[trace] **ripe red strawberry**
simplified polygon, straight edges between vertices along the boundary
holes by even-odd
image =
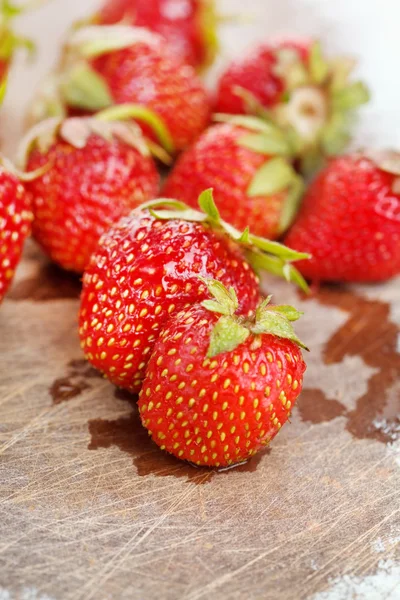
[[[362,82],[351,83],[349,77],[355,63],[348,59],[338,59],[328,62],[323,56],[319,42],[311,40],[295,41],[286,40],[278,43],[260,46],[245,58],[232,63],[220,79],[216,103],[217,111],[236,114],[251,112],[272,120],[287,130],[295,144],[299,156],[305,160],[304,169],[313,167],[321,155],[334,155],[340,153],[349,142],[350,117],[353,110],[368,101],[369,97],[368,91]]]
[[[43,169],[41,176],[25,185],[31,197],[34,215],[33,234],[46,253],[63,268],[81,273],[88,263],[102,233],[113,223],[143,202],[157,196],[159,187],[159,176],[154,162],[150,155],[140,130],[134,123],[102,122],[92,118],[73,118],[63,121],[54,117],[38,125],[29,133],[23,148],[24,153],[21,160],[29,170]]]
[[[207,130],[190,149],[181,156],[166,182],[163,192],[165,196],[178,198],[195,207],[196,199],[203,189],[212,187],[216,204],[223,218],[239,229],[243,229],[247,226],[257,235],[275,239],[282,235],[291,224],[297,212],[304,188],[301,177],[295,172],[289,161],[290,147],[283,134],[276,128],[255,117],[229,117],[227,123],[214,126]]]
[[[84,275],[80,315],[80,332],[82,347],[88,360],[114,383],[133,392],[139,391],[153,346],[165,322],[173,313],[208,297],[207,289],[198,277],[219,278],[225,285],[235,287],[240,297],[240,313],[247,315],[255,309],[259,300],[258,280],[246,259],[250,260],[260,269],[264,268],[287,277],[302,285],[296,270],[286,260],[296,260],[307,255],[291,252],[279,244],[251,236],[247,230],[242,235],[220,219],[209,190],[200,197],[200,205],[206,213],[191,210],[180,202],[161,200],[150,204],[152,208],[138,209],[122,220],[104,235]],[[170,206],[172,210],[155,210],[157,206]]]
[[[97,23],[104,25],[122,23],[144,27],[161,35],[167,40],[170,47],[186,62],[197,68],[204,68],[213,63],[218,50],[217,28],[217,18],[213,0],[106,0],[95,19]]]
[[[30,205],[28,197],[23,185],[2,160],[2,165],[0,168],[0,304],[3,299],[12,280],[16,268],[20,260],[24,242],[30,233],[31,229],[32,214],[30,210]]]
[[[204,466],[224,467],[247,460],[268,444],[287,420],[302,387],[303,374],[306,368],[299,347],[301,343],[295,335],[290,321],[298,320],[300,313],[290,306],[269,306],[270,297],[257,309],[255,318],[248,319],[234,315],[238,304],[234,289],[228,290],[217,281],[208,281],[208,285],[215,298],[181,311],[168,321],[156,344],[148,365],[139,401],[139,408],[142,421],[154,441],[162,448],[182,459]]]
[[[145,29],[125,26],[92,26],[77,30],[71,37],[67,45],[64,65],[55,81],[50,83],[41,100],[37,101],[32,111],[33,117],[40,120],[45,115],[66,110],[71,114],[92,113],[110,106],[113,119],[124,119],[133,118],[141,124],[146,134],[154,138],[152,127],[156,121],[158,125],[157,134],[167,151],[172,152],[181,150],[192,143],[210,122],[211,104],[204,86],[192,67],[186,64],[170,49],[161,37]]]
[[[334,159],[310,187],[298,219],[286,239],[286,243],[293,248],[301,248],[312,254],[312,260],[299,263],[299,268],[307,278],[317,281],[331,281],[364,282],[383,281],[400,273],[400,155],[391,151],[367,154],[355,154]]]

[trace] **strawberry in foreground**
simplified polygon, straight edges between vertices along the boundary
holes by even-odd
[[[350,139],[351,122],[354,111],[369,100],[369,93],[364,84],[358,81],[352,83],[350,76],[355,64],[353,60],[346,58],[327,60],[323,55],[319,41],[312,40],[296,41],[287,40],[275,44],[263,45],[257,48],[245,58],[232,63],[220,79],[216,104],[216,109],[220,112],[236,114],[249,113],[265,117],[286,129],[296,147],[297,153],[303,162],[302,166],[305,171],[309,171],[316,167],[323,156],[330,156],[338,154],[345,149]]]
[[[212,187],[216,204],[223,218],[239,229],[244,229],[247,225],[254,234],[273,239],[280,237],[292,223],[297,212],[303,194],[304,186],[302,179],[295,171],[290,162],[291,148],[283,133],[276,127],[251,116],[220,116],[216,117],[227,122],[212,127],[202,134],[196,143],[182,155],[166,181],[163,193],[166,197],[178,198],[193,206],[202,190]]]
[[[264,269],[293,281],[304,288],[304,281],[290,262],[308,257],[304,254],[291,251],[280,244],[252,236],[247,230],[242,234],[221,220],[212,198],[211,190],[207,190],[198,201],[203,212],[190,209],[181,202],[163,199],[151,202],[124,218],[102,237],[97,251],[93,256],[84,275],[80,314],[80,329],[81,345],[88,360],[117,386],[136,392],[140,391],[146,366],[155,342],[166,321],[175,313],[207,298],[207,287],[198,277],[217,278],[228,287],[234,287],[240,299],[240,314],[251,315],[260,301],[259,283],[250,263],[258,270]]]
[[[214,298],[180,312],[167,322],[156,343],[146,371],[146,376],[139,399],[139,408],[142,422],[155,442],[163,449],[182,459],[204,466],[224,467],[247,460],[268,444],[288,419],[294,404],[301,391],[304,372],[306,368],[299,346],[304,347],[296,336],[291,323],[300,317],[300,313],[290,306],[271,306],[269,297],[257,308],[255,317],[249,319],[237,315],[238,300],[234,289],[227,290],[219,281],[205,281]]]
[[[107,0],[94,19],[96,23],[103,25],[109,25],[121,23],[144,27],[161,35],[166,39],[171,49],[181,56],[185,62],[201,70],[213,63],[218,51],[217,24],[218,19],[215,8],[214,0],[180,0],[174,4],[169,0]]]
[[[25,185],[31,197],[34,216],[33,235],[51,259],[65,269],[81,273],[88,263],[101,235],[110,225],[142,203],[157,196],[159,188],[159,175],[139,127],[133,123],[109,122],[91,118],[73,118],[65,120],[54,118],[40,123],[28,134],[21,149],[20,166],[33,170],[42,169],[42,175]]]
[[[321,172],[308,191],[300,215],[285,241],[288,246],[304,250],[312,254],[311,260],[298,263],[303,276],[315,281],[372,282],[383,281],[400,274],[400,153],[390,152],[372,152],[368,154],[354,154],[334,159],[325,170]]]
[[[32,110],[32,119],[40,120],[44,117],[57,115],[91,113],[117,105],[124,105],[111,108],[110,113],[115,120],[133,118],[141,124],[145,133],[153,137],[152,125],[155,119],[162,122],[164,147],[170,153],[184,149],[205,129],[209,122],[211,107],[208,95],[201,81],[191,66],[184,63],[174,52],[170,51],[165,41],[159,36],[145,29],[119,25],[121,26],[91,26],[80,29],[72,34],[67,44],[63,67],[42,98],[37,101]]]
[[[31,229],[31,223],[33,218],[30,207],[29,199],[23,185],[17,176],[2,158],[0,169],[0,304],[3,299],[11,283],[16,268],[20,260],[23,248],[24,242],[30,233]]]

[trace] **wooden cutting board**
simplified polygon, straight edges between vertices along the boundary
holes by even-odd
[[[400,503],[400,284],[395,281],[385,286],[350,289],[337,287],[323,288],[313,299],[303,300],[287,285],[268,280],[263,283],[278,301],[293,302],[306,313],[297,330],[311,349],[304,391],[293,414],[292,423],[285,426],[268,451],[239,468],[223,472],[192,468],[160,452],[141,428],[133,400],[107,383],[82,359],[77,333],[79,281],[49,265],[31,242],[11,293],[0,309],[0,600],[120,600],[232,599],[395,600],[400,598]]]
[[[292,302],[306,312],[297,330],[311,348],[304,390],[290,424],[286,425],[269,450],[243,467],[219,473],[190,467],[169,458],[152,445],[139,425],[134,402],[102,379],[83,361],[77,336],[79,282],[48,264],[31,243],[10,296],[0,308],[0,600],[398,600],[400,575],[400,420],[400,280],[381,287],[351,288],[324,288],[312,299],[305,301],[285,285],[266,280],[265,285],[279,301]],[[362,56],[361,72],[376,92],[371,113],[364,112],[356,143],[398,144],[398,85],[382,66],[398,55],[398,2],[386,0],[384,10],[372,1],[342,0],[333,3],[316,0],[248,0],[220,0],[221,12],[257,15],[239,27],[227,26],[222,32],[224,46],[220,65],[251,42],[282,33],[321,35],[331,48]],[[100,0],[53,0],[36,13],[27,16],[19,30],[37,41],[40,53],[33,69],[20,59],[12,72],[1,122],[1,140],[7,153],[16,149],[30,95],[57,58],[57,49],[69,24],[94,10]],[[378,27],[385,35],[375,36]]]

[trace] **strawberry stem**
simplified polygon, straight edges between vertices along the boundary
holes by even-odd
[[[274,335],[281,338],[291,340],[303,349],[308,350],[295,333],[291,323],[298,320],[303,314],[291,306],[286,305],[276,306],[270,304],[272,296],[268,296],[257,308],[255,319],[251,320],[235,315],[238,305],[236,293],[233,288],[228,289],[219,281],[200,277],[207,287],[214,299],[202,301],[202,306],[211,311],[222,315],[213,328],[210,337],[210,342],[207,356],[211,358],[225,352],[230,352],[246,341],[250,334],[258,336],[265,334]]]
[[[214,0],[204,0],[199,3],[197,19],[197,23],[201,33],[203,43],[204,51],[203,63],[200,66],[200,71],[204,70],[213,63],[218,53],[220,47],[217,30],[217,26],[219,25],[219,21],[215,6]]]
[[[370,95],[368,88],[362,81],[351,82],[350,76],[355,63],[347,58],[327,60],[324,55],[319,41],[315,41],[310,48],[308,60],[304,61],[296,50],[288,47],[279,47],[274,51],[276,62],[273,73],[285,84],[285,90],[276,106],[267,109],[251,91],[240,86],[234,86],[232,90],[244,103],[248,115],[233,115],[216,114],[214,120],[221,122],[228,122],[245,128],[256,133],[247,135],[237,143],[260,153],[298,158],[303,175],[307,175],[317,169],[323,157],[340,154],[349,143],[354,111],[369,101]]]
[[[136,104],[130,104],[129,103],[109,107],[98,113],[95,118],[99,120],[108,121],[114,120],[117,121],[133,119],[143,122],[150,127],[158,139],[162,146],[169,154],[173,154],[175,151],[173,139],[167,127],[162,119],[152,110],[144,106]]]
[[[9,0],[0,0],[0,25],[1,29],[0,52],[0,58],[4,61],[9,61],[17,48],[25,48],[29,54],[33,54],[36,49],[35,44],[29,39],[15,34],[10,27],[10,23],[17,17],[44,4],[48,0],[32,0],[18,6]]]
[[[1,82],[0,85],[0,105],[2,105],[4,100],[7,89],[8,82],[8,78],[6,75]]]
[[[309,293],[308,285],[300,273],[291,263],[295,261],[308,259],[311,255],[293,250],[279,243],[253,235],[249,231],[247,227],[242,233],[228,223],[222,220],[214,201],[212,189],[204,191],[199,198],[200,211],[191,208],[182,202],[172,199],[160,199],[151,201],[141,205],[138,210],[148,209],[155,218],[162,220],[178,219],[202,223],[208,222],[214,229],[221,230],[238,244],[244,247],[246,257],[255,269],[268,271],[291,282],[296,283],[304,292]]]
[[[230,316],[234,315],[238,308],[239,304],[235,289],[231,287],[228,289],[219,281],[211,279],[207,279],[199,275],[199,278],[207,287],[210,293],[214,298],[214,300],[206,300],[202,302],[202,306],[213,312],[219,313],[223,315]]]
[[[63,99],[68,105],[82,109],[91,111],[95,111],[107,108],[113,104],[113,100],[107,84],[103,78],[93,69],[87,63],[81,62],[73,66],[62,78],[60,82],[60,89]]]
[[[80,58],[91,59],[113,51],[125,49],[140,43],[147,45],[158,45],[161,39],[158,35],[144,28],[118,24],[119,25],[90,25],[80,28],[73,32],[68,41],[67,47],[68,51]]]

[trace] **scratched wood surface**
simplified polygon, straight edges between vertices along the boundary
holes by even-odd
[[[82,358],[77,335],[79,280],[50,265],[31,241],[12,290],[0,310],[0,600],[192,600],[212,598],[218,600],[396,600],[400,599],[400,280],[380,286],[322,288],[313,298],[305,300],[287,286],[268,279],[263,284],[278,300],[293,303],[306,313],[297,330],[311,349],[304,390],[290,424],[286,425],[269,450],[242,467],[219,473],[187,466],[159,452],[139,425],[134,401],[99,377]],[[9,149],[15,144],[23,104],[19,76],[27,71],[19,64],[3,121]],[[49,7],[50,38],[54,43],[69,19],[83,11],[76,1]],[[40,25],[35,18],[26,22],[27,32]],[[42,51],[39,72],[48,58]]]

